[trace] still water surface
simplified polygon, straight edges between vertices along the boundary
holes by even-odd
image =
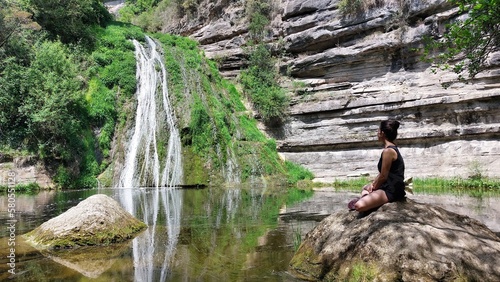
[[[316,191],[312,197],[294,204],[287,195],[278,189],[258,188],[245,189],[225,188],[224,189],[178,190],[174,193],[183,201],[178,214],[164,209],[171,201],[166,199],[157,207],[155,225],[142,233],[135,239],[124,244],[109,247],[85,248],[42,254],[24,243],[20,235],[32,230],[47,220],[62,213],[82,200],[96,193],[108,194],[119,202],[124,193],[136,202],[134,208],[141,218],[144,211],[152,208],[147,204],[155,195],[155,191],[150,189],[137,189],[127,191],[122,189],[110,189],[71,191],[47,191],[34,195],[16,195],[16,275],[9,278],[7,260],[9,231],[5,227],[0,230],[0,280],[15,281],[227,281],[298,281],[286,271],[298,241],[323,218],[336,210],[345,209],[347,201],[356,194],[348,192]],[[423,202],[445,205],[450,210],[479,219],[495,232],[500,232],[498,198],[477,199],[464,196],[419,196],[409,196]],[[6,212],[7,202],[6,196],[0,195],[0,217],[4,223],[8,216]]]

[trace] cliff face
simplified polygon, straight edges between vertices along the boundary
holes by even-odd
[[[425,35],[442,33],[447,22],[459,16],[456,9],[443,0],[412,1],[408,0],[363,1],[364,5],[348,16],[341,12],[339,0],[295,1],[272,1],[274,17],[268,39],[269,43],[282,48],[280,65],[283,75],[283,85],[289,90],[292,100],[289,119],[282,127],[265,129],[277,141],[281,154],[289,160],[302,164],[313,172],[320,182],[365,174],[376,175],[376,164],[382,149],[376,140],[376,132],[381,119],[396,118],[402,122],[399,132],[398,144],[405,160],[407,176],[422,177],[438,176],[443,177],[467,177],[478,172],[488,176],[500,176],[500,82],[500,55],[494,53],[488,60],[490,68],[468,83],[460,82],[455,74],[434,69],[431,65],[420,60]],[[207,56],[220,62],[220,70],[227,77],[235,77],[240,69],[245,66],[244,46],[248,23],[245,13],[245,1],[220,0],[216,2],[202,0],[196,15],[181,18],[176,24],[166,25],[163,31],[187,35],[199,41]]]

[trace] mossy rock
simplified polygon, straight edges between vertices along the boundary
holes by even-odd
[[[82,246],[108,245],[125,241],[131,239],[137,235],[137,233],[147,228],[147,225],[134,217],[120,206],[120,204],[108,196],[102,194],[98,194],[85,199],[76,206],[71,208],[64,213],[47,221],[29,233],[23,235],[26,240],[37,249],[48,249],[71,248]]]

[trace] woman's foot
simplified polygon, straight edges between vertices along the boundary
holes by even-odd
[[[357,197],[351,200],[350,201],[348,204],[348,208],[350,211],[355,210],[355,206],[356,202],[361,198],[359,197]]]

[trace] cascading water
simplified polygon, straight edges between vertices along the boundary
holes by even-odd
[[[182,177],[181,154],[181,146],[179,133],[175,125],[173,111],[169,101],[165,65],[154,41],[150,38],[146,37],[148,48],[144,48],[139,42],[135,41],[137,65],[137,97],[138,101],[134,131],[127,150],[124,167],[119,180],[119,187],[136,187],[140,186],[161,187],[170,187],[180,184]],[[168,135],[167,151],[163,164],[159,159],[159,141]]]
[[[164,281],[169,274],[171,261],[174,255],[180,229],[180,223],[182,203],[182,194],[180,190],[174,188],[182,182],[181,145],[179,132],[176,126],[172,108],[169,101],[165,66],[162,57],[154,40],[146,36],[146,47],[134,40],[135,52],[137,63],[137,108],[133,133],[129,140],[123,168],[117,186],[120,200],[123,206],[132,214],[146,223],[149,227],[146,231],[133,240],[133,249],[135,281]]]

